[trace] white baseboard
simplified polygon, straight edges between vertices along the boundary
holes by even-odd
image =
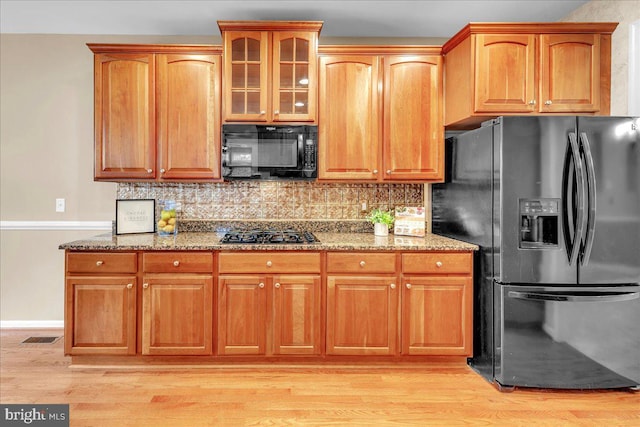
[[[20,320],[10,321],[6,321],[0,321],[0,329],[54,329],[52,328],[60,329],[64,328],[64,320]]]

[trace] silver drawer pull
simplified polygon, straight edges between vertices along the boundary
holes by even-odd
[[[392,290],[397,288],[396,287],[396,286],[393,282],[392,284],[391,282],[390,287]]]
[[[435,264],[437,268],[441,268],[443,265],[444,264],[440,261],[437,261]]]
[[[173,263],[174,266],[177,267],[181,264],[180,263],[178,260],[175,260]]]
[[[275,288],[280,288],[281,286],[281,284],[279,283],[275,283]]]
[[[98,266],[98,267],[103,265],[105,263],[101,260],[99,260],[96,262],[96,266]]]
[[[265,284],[261,282],[260,282],[258,286],[258,287],[262,289],[263,288],[265,287]]]
[[[411,289],[412,287],[413,286],[409,283],[407,283],[406,286],[407,289]]]
[[[271,267],[272,265],[272,261],[267,261],[266,264],[267,267]]]
[[[127,289],[131,289],[133,288],[133,284],[131,283],[130,283],[126,285]]]
[[[361,266],[359,267],[365,267],[366,263],[365,261],[360,261],[359,265]]]

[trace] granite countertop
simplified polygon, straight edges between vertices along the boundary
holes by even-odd
[[[423,237],[398,236],[391,234],[387,237],[376,237],[373,233],[353,232],[327,232],[313,231],[320,242],[312,244],[223,244],[219,241],[225,233],[212,231],[181,232],[174,236],[165,237],[154,234],[133,234],[125,235],[103,234],[86,239],[60,244],[59,249],[84,251],[97,250],[237,250],[256,250],[267,251],[286,250],[337,251],[368,250],[409,250],[424,251],[433,250],[456,251],[473,251],[478,249],[478,246],[430,233]]]

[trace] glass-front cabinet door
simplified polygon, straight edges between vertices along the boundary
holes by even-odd
[[[279,32],[273,34],[273,43],[274,47],[273,56],[274,67],[273,80],[273,121],[314,121],[316,116],[316,80],[315,76],[317,68],[316,63],[316,37],[315,33],[293,32]]]
[[[225,120],[230,121],[254,121],[263,122],[267,121],[268,93],[268,32],[246,31],[248,32],[230,32],[225,39],[225,109]]]
[[[309,21],[218,21],[224,43],[224,65],[223,85],[224,99],[223,122],[253,122],[257,123],[292,122],[315,122],[317,114],[317,42],[322,22]]]

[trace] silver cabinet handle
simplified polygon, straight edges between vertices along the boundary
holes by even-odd
[[[260,282],[258,286],[258,287],[262,289],[263,288],[265,287],[265,284],[261,282]]]
[[[98,266],[98,267],[103,265],[105,263],[101,260],[99,260],[96,262],[96,266]]]
[[[272,267],[272,261],[267,261],[266,264],[267,267]]]
[[[180,261],[176,260],[173,262],[173,264],[176,268],[177,267],[180,265]]]
[[[360,261],[359,265],[361,266],[359,267],[365,267],[366,263],[365,261]]]
[[[261,112],[260,110],[260,115],[262,115],[266,114],[266,111],[262,110]]]
[[[443,265],[444,264],[440,261],[437,261],[435,264],[437,268],[441,268]]]
[[[391,282],[390,287],[392,290],[397,288],[396,287],[396,286],[393,282],[392,284]]]
[[[388,169],[390,170],[387,170],[386,173],[390,175],[391,173],[392,175],[392,170]]]
[[[552,103],[552,101],[551,100],[547,100],[546,102],[545,100],[545,105],[551,105]]]
[[[131,289],[133,288],[133,284],[131,283],[130,283],[126,285],[127,289]]]
[[[275,288],[280,288],[281,286],[281,284],[279,283],[275,283]]]
[[[144,283],[143,286],[144,290],[145,289],[149,288],[149,283]]]
[[[407,289],[411,289],[412,287],[413,286],[409,283],[407,283],[406,286]]]
[[[151,173],[154,171],[151,169],[147,169],[147,173]]]
[[[160,170],[161,173],[165,173],[165,169],[163,168],[161,169]]]
[[[275,110],[274,113],[275,115],[279,115],[279,110]]]
[[[530,102],[529,100],[529,105],[536,105],[537,101],[536,103],[536,100],[531,100]]]
[[[378,170],[376,169],[375,168],[372,172],[374,173],[372,174],[378,174]]]

